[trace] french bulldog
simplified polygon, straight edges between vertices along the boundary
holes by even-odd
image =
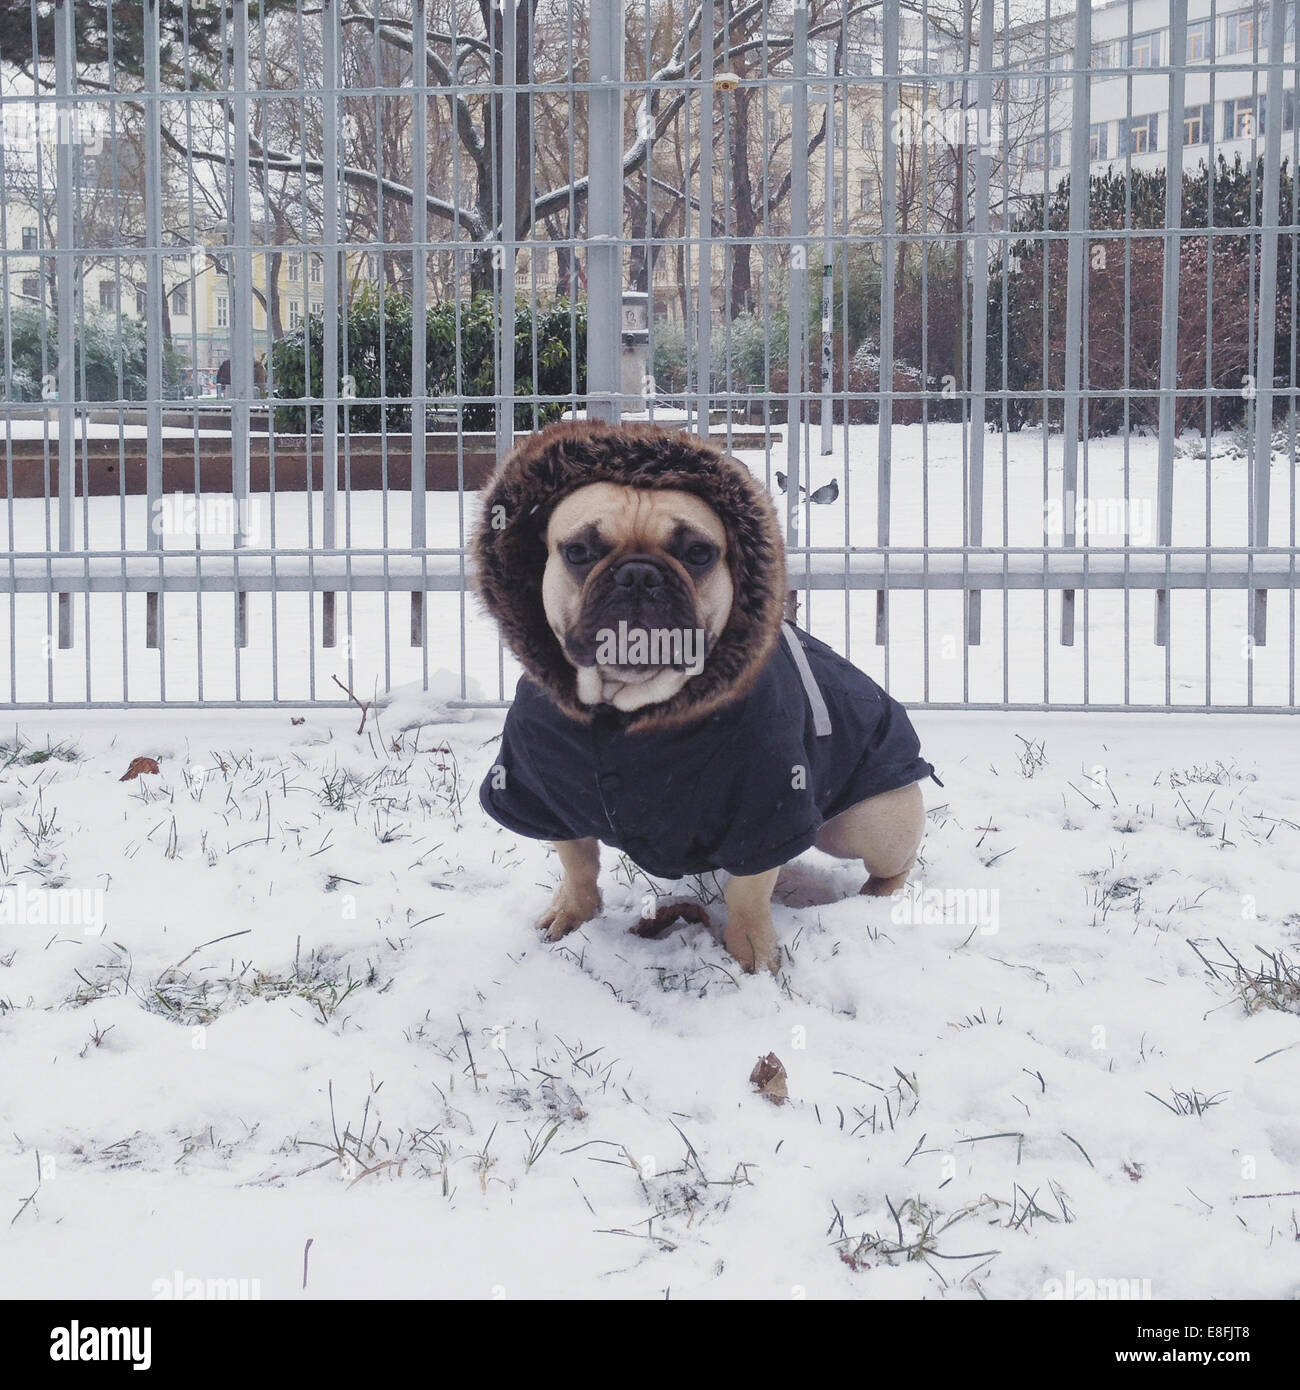
[[[698,437],[652,426],[564,422],[528,438],[507,455],[486,489],[474,546],[478,592],[525,671],[506,719],[500,757],[481,784],[480,801],[490,816],[518,834],[554,842],[564,879],[536,926],[554,942],[600,914],[599,844],[617,847],[655,879],[726,870],[724,946],[745,971],[781,966],[770,901],[781,865],[813,846],[839,858],[862,860],[868,876],[861,892],[884,896],[904,887],[925,830],[921,780],[934,775],[905,710],[865,674],[783,618],[787,587],[781,532],[770,495],[744,465]]]

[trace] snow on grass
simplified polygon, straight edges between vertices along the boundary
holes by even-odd
[[[1295,1297],[1300,1291],[1300,900],[1300,749],[1285,719],[919,714],[923,744],[947,785],[928,787],[929,829],[913,893],[892,901],[856,897],[862,871],[811,852],[784,871],[775,913],[787,960],[779,979],[742,977],[706,927],[688,924],[655,941],[630,934],[652,885],[606,850],[603,918],[552,948],[532,934],[558,873],[552,854],[487,822],[475,786],[494,754],[499,715],[407,728],[392,708],[356,735],[357,712],[118,714],[27,715],[0,739],[0,1285],[5,1296],[148,1296],[180,1279],[243,1280],[263,1297],[305,1296],[327,1297],[493,1296],[1042,1298],[1073,1276],[1161,1297]],[[771,1051],[787,1067],[790,1102],[773,1106],[747,1082],[755,1060]],[[703,902],[720,930],[723,908],[710,882],[665,887]],[[139,755],[157,757],[161,773],[118,781]]]

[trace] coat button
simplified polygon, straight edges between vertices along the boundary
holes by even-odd
[[[599,784],[602,790],[612,792],[617,790],[621,787],[623,779],[620,774],[613,772],[608,772],[600,775]]]

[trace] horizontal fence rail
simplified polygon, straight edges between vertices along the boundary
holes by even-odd
[[[474,599],[467,550],[482,485],[512,444],[556,418],[650,421],[716,440],[768,486],[782,521],[798,620],[918,707],[1289,711],[1295,707],[1300,105],[1296,0],[1125,0],[1088,6],[923,0],[914,6],[785,0],[495,0],[283,0],[95,5],[53,0],[0,27],[0,326],[3,330],[4,599],[0,702],[8,708],[334,704],[406,687],[467,708],[507,702],[518,671]]]

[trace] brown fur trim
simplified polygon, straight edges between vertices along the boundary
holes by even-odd
[[[700,497],[716,512],[725,527],[735,596],[729,621],[703,668],[673,699],[626,716],[628,731],[659,729],[695,722],[749,692],[779,639],[786,589],[784,548],[774,506],[765,488],[744,465],[699,437],[650,425],[615,426],[593,421],[566,421],[550,426],[517,445],[501,463],[482,494],[482,512],[472,545],[477,592],[515,657],[567,715],[586,722],[592,712],[577,699],[575,673],[547,623],[541,594],[546,557],[545,532],[552,510],[566,495],[587,484],[605,481],[637,487],[682,490]]]

